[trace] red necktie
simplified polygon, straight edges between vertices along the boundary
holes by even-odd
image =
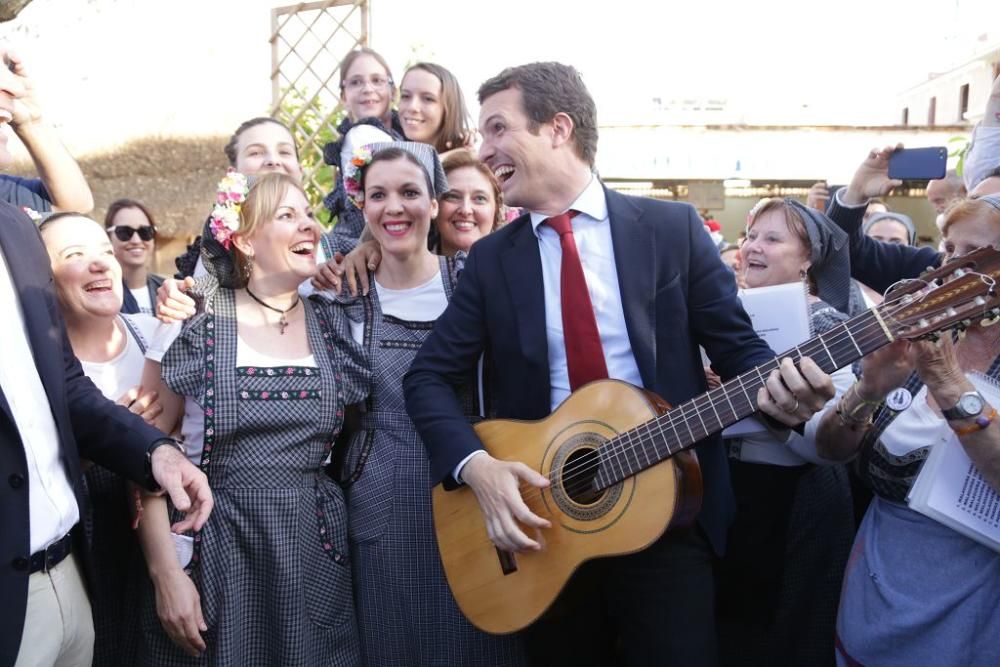
[[[559,234],[562,251],[561,276],[561,308],[569,379],[571,391],[593,380],[608,378],[608,374],[596,319],[572,229],[571,220],[578,212],[573,210],[547,219],[546,223]]]

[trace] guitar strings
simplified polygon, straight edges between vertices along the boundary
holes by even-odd
[[[639,438],[639,445],[643,447],[653,440],[660,439],[666,443],[668,455],[645,467],[650,467],[673,455],[715,432],[707,430],[703,417],[715,413],[717,420],[718,415],[714,405],[720,394],[735,408],[732,400],[728,393],[727,385],[739,385],[744,395],[735,401],[742,407],[755,406],[752,399],[748,401],[742,377],[756,373],[762,379],[761,368],[772,363],[768,362],[728,381],[721,386],[690,399],[665,413],[615,436],[597,450],[599,455],[597,461],[585,460],[558,470],[553,470],[545,477],[551,482],[560,483],[564,486],[569,482],[591,472],[605,463],[611,457],[637,448],[632,434]],[[871,334],[876,334],[874,341],[886,334],[876,317],[852,333],[849,320],[838,325],[838,330],[828,343],[833,348],[849,344],[858,347],[857,342],[869,343]],[[886,302],[853,318],[858,320],[876,311],[895,322],[894,313],[909,307],[923,300],[927,295],[923,294],[903,304],[904,295],[890,302]],[[683,441],[677,428],[678,424],[684,424],[692,437],[692,442],[673,451],[665,427],[672,429],[678,445]],[[694,438],[694,432],[688,424],[690,418],[697,416],[706,432],[701,438]],[[526,501],[541,497],[545,490],[532,486],[530,492],[522,495],[522,499]],[[818,337],[793,348],[798,354],[798,362],[804,357],[799,348],[807,343],[817,341]],[[653,427],[659,427],[659,438],[654,434]],[[977,274],[985,283],[990,277]],[[776,357],[775,361],[780,362],[781,357]],[[984,306],[982,314],[987,314]],[[648,460],[650,456],[644,451]],[[784,355],[791,358],[795,355]],[[711,413],[705,408],[711,408]],[[640,433],[644,428],[645,434]]]

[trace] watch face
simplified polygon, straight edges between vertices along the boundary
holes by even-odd
[[[962,396],[959,402],[958,407],[965,413],[970,416],[975,416],[981,413],[984,405],[983,400],[978,394],[970,393]]]

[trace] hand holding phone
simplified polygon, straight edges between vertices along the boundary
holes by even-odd
[[[932,180],[944,178],[946,171],[948,152],[946,147],[927,147],[925,148],[903,149],[894,151],[889,157],[888,168],[888,175],[890,179],[906,180]]]

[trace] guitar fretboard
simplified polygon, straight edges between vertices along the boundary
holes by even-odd
[[[603,489],[627,478],[691,446],[710,435],[757,412],[757,394],[771,372],[777,369],[781,358],[790,357],[797,366],[803,356],[809,356],[825,373],[830,373],[889,343],[892,339],[875,310],[870,310],[838,325],[764,364],[733,378],[719,387],[677,406],[669,412],[621,434],[610,440],[600,448],[600,466],[594,481],[597,490]]]

